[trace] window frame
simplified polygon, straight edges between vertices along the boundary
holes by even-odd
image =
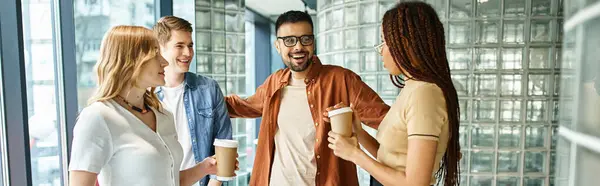
[[[27,84],[25,63],[22,0],[8,0],[0,8],[0,44],[1,61],[0,66],[0,106],[3,106],[0,110],[0,147],[3,152],[0,156],[2,163],[0,167],[2,176],[0,180],[0,185],[32,185],[31,157],[29,145],[28,103],[27,96]],[[75,42],[74,0],[50,0],[52,15],[53,38],[52,43],[56,62],[54,67],[57,108],[57,118],[60,148],[61,184],[67,186],[68,170],[73,134],[73,130],[78,113],[76,46]],[[156,18],[172,14],[173,0],[155,0],[155,5]]]
[[[22,14],[21,0],[15,0],[13,1],[5,1],[0,8],[0,20],[2,29],[0,32],[0,48],[2,55],[2,62],[0,72],[2,76],[2,86],[11,88],[3,88],[1,102],[3,108],[11,107],[8,109],[2,109],[3,116],[10,116],[5,118],[3,125],[5,134],[3,147],[5,147],[3,155],[6,163],[2,168],[8,168],[2,171],[4,175],[3,180],[4,185],[32,185],[29,145],[26,86],[25,67]]]

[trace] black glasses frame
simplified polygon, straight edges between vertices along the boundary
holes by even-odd
[[[286,47],[291,47],[295,46],[300,40],[301,45],[306,46],[308,46],[314,44],[314,35],[303,35],[301,36],[293,36],[277,37],[277,39],[280,39],[284,41],[285,42],[283,42]],[[295,38],[295,42],[292,44],[286,44],[285,40],[290,38]],[[307,37],[311,39],[311,42],[309,43],[302,43],[302,38],[306,38]]]

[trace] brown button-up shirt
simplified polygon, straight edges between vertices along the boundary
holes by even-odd
[[[359,186],[355,164],[336,157],[332,150],[328,148],[327,135],[331,128],[329,123],[325,123],[322,119],[325,109],[341,102],[347,105],[353,104],[363,123],[376,129],[390,108],[372,89],[361,80],[359,76],[351,71],[337,66],[323,65],[316,56],[312,58],[313,63],[305,80],[309,106],[316,131],[315,148],[314,153],[317,165],[316,186]],[[252,186],[268,186],[269,183],[275,148],[274,137],[278,127],[277,121],[281,100],[282,88],[288,85],[291,75],[290,69],[286,68],[278,71],[268,77],[262,85],[257,89],[255,94],[247,98],[243,99],[236,95],[229,96],[225,98],[230,116],[233,117],[250,118],[263,117],[258,137],[258,144],[250,184]]]

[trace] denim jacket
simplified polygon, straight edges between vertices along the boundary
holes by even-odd
[[[230,118],[227,110],[222,91],[216,81],[207,77],[189,72],[185,73],[183,101],[191,137],[192,150],[194,154],[194,158],[196,163],[200,162],[205,158],[215,154],[213,143],[215,139],[232,139],[232,127]],[[158,87],[156,93],[159,99],[163,101],[164,95],[162,87]],[[199,181],[201,186],[207,185],[208,181],[208,176]]]

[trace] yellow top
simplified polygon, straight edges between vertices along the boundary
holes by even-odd
[[[408,145],[408,139],[421,139],[438,141],[437,150],[434,167],[432,174],[431,184],[436,183],[435,174],[440,166],[440,162],[446,150],[449,136],[449,128],[447,111],[445,99],[442,91],[437,85],[421,81],[410,80],[405,82],[405,86],[400,93],[379,127],[376,139],[380,144],[377,155],[377,160],[382,163],[396,170],[404,171],[406,166]]]

